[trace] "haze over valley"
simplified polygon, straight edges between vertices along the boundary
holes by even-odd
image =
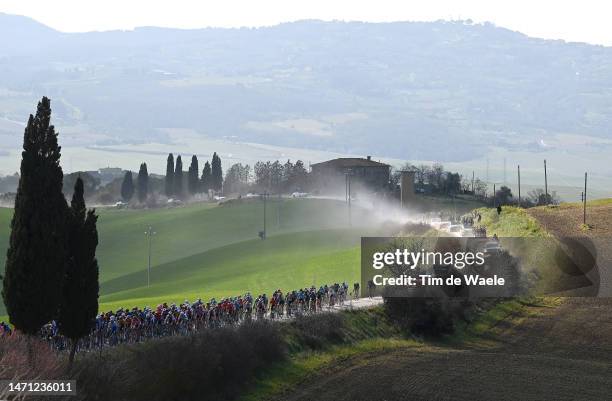
[[[548,159],[551,185],[575,197],[585,170],[589,171],[593,188],[600,196],[612,194],[612,169],[607,158],[612,148],[612,47],[538,39],[489,24],[474,24],[463,21],[376,23],[303,21],[264,28],[182,30],[150,27],[126,31],[61,33],[25,17],[0,14],[0,35],[5,38],[0,45],[0,174],[11,174],[18,170],[24,124],[41,94],[53,99],[53,122],[60,133],[66,171],[93,169],[111,165],[136,170],[140,161],[147,161],[152,172],[161,173],[164,167],[162,156],[170,152],[208,156],[219,151],[226,163],[291,158],[313,163],[342,155],[372,156],[398,166],[403,163],[440,162],[468,176],[473,169],[484,180],[513,184],[516,164],[520,162],[525,185],[540,185],[542,159]],[[502,172],[505,157],[508,172]]]

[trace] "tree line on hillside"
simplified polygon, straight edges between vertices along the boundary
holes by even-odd
[[[298,160],[294,163],[288,160],[284,163],[277,161],[259,161],[254,164],[253,169],[247,164],[236,163],[229,168],[224,180],[223,190],[228,193],[262,192],[273,193],[287,193],[295,191],[303,191],[309,188],[309,177],[308,172],[301,160]]]
[[[220,156],[214,151],[211,162],[206,161],[201,173],[199,169],[199,161],[196,155],[192,156],[190,165],[185,176],[183,170],[182,155],[178,155],[175,162],[174,156],[171,152],[167,158],[166,173],[164,183],[164,193],[169,198],[183,199],[187,196],[192,196],[202,193],[208,194],[209,191],[219,192],[222,190],[223,178],[222,165]]]
[[[308,186],[308,172],[300,159],[294,163],[288,160],[284,164],[277,160],[273,162],[256,162],[253,168],[248,164],[236,163],[231,165],[224,176],[220,156],[214,151],[211,161],[206,161],[200,173],[198,156],[193,155],[188,170],[184,172],[182,156],[178,155],[175,160],[174,154],[170,153],[166,160],[166,173],[163,179],[163,194],[169,199],[185,199],[201,194],[217,193],[231,194],[258,191],[274,193],[279,193],[297,190],[302,190]],[[135,185],[132,172],[126,171],[121,186],[121,197],[126,202],[130,202],[136,192],[138,195],[138,202],[143,203],[147,200],[147,196],[151,194],[147,184],[149,180],[145,163],[142,163]]]
[[[136,206],[156,206],[161,195],[168,199],[183,200],[202,195],[221,194],[227,195],[264,192],[279,194],[283,193],[316,191],[308,171],[300,159],[294,163],[288,160],[284,163],[278,161],[258,161],[252,167],[248,164],[236,163],[230,166],[224,176],[220,156],[214,151],[211,161],[206,161],[201,171],[198,157],[193,154],[188,170],[184,171],[181,154],[176,157],[171,153],[167,156],[165,176],[153,175],[149,174],[146,162],[141,164],[137,176],[131,171],[125,171],[122,179],[113,181],[103,186],[100,185],[100,178],[85,172],[77,172],[65,175],[63,181],[63,193],[70,197],[77,177],[83,181],[85,196],[97,202],[106,204],[116,202],[118,195],[125,202]],[[446,170],[442,164],[436,163],[429,165],[414,165],[407,163],[399,169],[392,169],[386,191],[393,196],[399,196],[399,186],[401,171],[408,170],[414,172],[416,192],[438,196],[454,196],[460,194],[468,194],[488,204],[518,204],[518,199],[512,195],[509,188],[500,186],[494,198],[487,183],[476,177],[467,178],[458,173]],[[548,194],[541,189],[536,189],[521,198],[521,206],[526,207],[559,203],[559,198],[554,191]]]
[[[122,180],[120,190],[121,197],[124,202],[130,202],[133,198],[135,194],[139,203],[144,203],[147,201],[150,191],[150,179],[146,163],[141,163],[138,174],[134,183],[133,175],[131,171],[126,171]]]
[[[423,164],[417,166],[407,163],[398,170],[394,170],[391,175],[391,186],[395,188],[399,184],[400,180],[401,171],[413,171],[415,176],[415,189],[417,192],[436,195],[451,196],[463,193],[470,193],[471,181],[467,182],[459,173],[455,173],[445,170],[443,164],[435,163],[431,166]],[[477,185],[474,190],[475,193],[481,193],[485,196],[487,187],[485,183],[478,180]]]
[[[193,155],[188,170],[184,172],[181,154],[175,158],[171,152],[166,159],[166,173],[163,178],[155,179],[156,190],[152,190],[148,184],[152,180],[148,173],[146,163],[142,164],[135,184],[132,172],[126,171],[121,186],[121,197],[126,202],[130,202],[136,193],[139,202],[154,205],[158,193],[162,193],[169,199],[185,199],[202,194],[207,194],[211,191],[216,194],[244,194],[250,192],[289,193],[296,191],[302,192],[313,190],[310,175],[303,162],[299,159],[295,163],[289,160],[283,163],[279,161],[258,161],[252,167],[248,164],[236,163],[230,166],[224,176],[219,155],[215,151],[210,162],[206,161],[200,174],[198,157]],[[441,164],[436,163],[430,166],[405,164],[401,169],[392,171],[389,184],[389,192],[395,191],[399,184],[401,170],[410,170],[415,172],[415,189],[421,193],[443,196],[452,196],[463,193],[472,194],[481,199],[487,199],[487,184],[477,178],[473,182],[466,180],[458,173],[445,170]]]
[[[537,206],[552,205],[556,205],[560,203],[560,199],[555,191],[553,191],[547,194],[544,189],[538,188],[528,191],[527,196],[521,197],[519,206],[527,208]],[[519,201],[518,197],[514,195],[509,187],[505,186],[502,186],[495,191],[495,197],[490,197],[487,201],[488,205],[493,206],[518,205]]]
[[[84,197],[84,181],[78,177],[75,181],[72,200],[69,206],[63,191],[63,173],[60,163],[61,155],[54,126],[50,124],[51,114],[50,100],[44,96],[38,104],[36,115],[30,115],[25,131],[19,181],[17,190],[9,244],[3,281],[2,295],[11,324],[28,338],[39,335],[41,328],[50,321],[55,320],[61,333],[72,341],[69,361],[73,360],[78,339],[89,334],[93,327],[98,308],[98,264],[95,254],[98,241],[95,210],[87,210]]]

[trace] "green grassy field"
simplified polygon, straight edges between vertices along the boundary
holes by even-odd
[[[267,218],[268,240],[262,241],[257,236],[263,225],[263,203],[259,200],[246,200],[223,205],[201,203],[173,209],[139,210],[99,209],[99,241],[98,254],[101,288],[100,309],[107,310],[119,307],[154,305],[161,302],[174,302],[200,297],[204,299],[235,295],[246,292],[270,292],[277,288],[292,289],[307,285],[343,281],[358,281],[359,269],[359,242],[362,235],[384,234],[372,230],[377,225],[366,210],[354,208],[353,215],[354,226],[349,228],[347,222],[346,204],[337,201],[312,199],[271,199],[267,205]],[[11,209],[0,209],[0,264],[4,266],[8,241]],[[151,284],[147,287],[147,239],[144,233],[149,225],[153,226]],[[0,315],[6,313],[1,306]]]
[[[98,210],[99,245],[97,251],[100,268],[100,310],[146,305],[153,306],[162,302],[179,302],[187,299],[231,296],[250,291],[254,293],[271,292],[278,288],[285,290],[337,281],[359,282],[360,236],[392,235],[400,231],[399,226],[378,220],[373,212],[354,206],[352,212],[353,227],[349,227],[346,203],[334,200],[273,198],[267,202],[266,224],[269,238],[263,241],[258,238],[258,233],[263,227],[263,202],[258,199],[246,199],[228,202],[222,205],[201,203],[175,208],[128,210],[104,208]],[[418,209],[469,210],[478,205],[474,202],[426,197],[419,197]],[[0,208],[0,267],[4,269],[12,209]],[[150,224],[156,233],[152,238],[152,255],[151,285],[147,288],[147,263],[148,247],[145,232]],[[0,303],[0,316],[5,314],[4,306]]]
[[[481,214],[482,218],[481,223],[475,223],[485,226],[489,236],[496,234],[503,237],[546,237],[549,235],[534,218],[528,215],[525,209],[512,206],[504,206],[502,212],[499,216],[495,208],[480,208],[476,210]]]

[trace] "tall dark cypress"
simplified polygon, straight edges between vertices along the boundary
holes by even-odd
[[[122,198],[125,202],[129,202],[132,198],[134,193],[134,189],[133,176],[131,171],[127,171],[125,174],[124,179],[122,183],[121,190],[121,194]]]
[[[202,172],[200,189],[202,190],[200,191],[207,193],[210,188],[211,190],[212,181],[211,164],[207,161],[206,161]]]
[[[99,267],[95,254],[98,243],[97,222],[97,217],[94,210],[87,211],[83,195],[83,182],[79,176],[76,182],[68,217],[67,242],[67,260],[62,293],[62,299],[59,310],[58,323],[60,332],[72,341],[69,357],[69,363],[72,364],[77,344],[79,339],[89,334],[93,328],[98,308],[99,285],[98,278]]]
[[[212,181],[212,188],[216,191],[221,191],[223,182],[223,175],[222,171],[221,160],[219,156],[214,152],[212,159],[211,169]]]
[[[146,163],[141,163],[137,179],[137,188],[138,200],[142,203],[146,201],[148,194],[148,183],[149,179],[148,174],[147,167]]]
[[[188,188],[191,195],[196,194],[199,190],[199,165],[198,160],[196,155],[193,155],[192,157],[188,175]]]
[[[183,195],[183,167],[182,160],[179,154],[176,159],[176,164],[174,178],[174,194],[180,199]]]
[[[169,153],[167,160],[167,164],[165,180],[165,194],[169,199],[174,193],[174,158],[172,153]]]
[[[44,96],[38,104],[36,116],[30,115],[25,131],[19,182],[12,221],[9,247],[7,255],[2,294],[10,321],[21,332],[32,335],[38,333],[41,327],[57,316],[61,297],[66,258],[65,251],[65,224],[67,213],[67,204],[62,191],[63,173],[60,164],[61,149],[58,145],[57,134],[50,122],[51,115],[50,100]]]

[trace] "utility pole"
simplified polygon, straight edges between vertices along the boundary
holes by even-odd
[[[156,234],[157,233],[153,231],[152,226],[149,225],[147,231],[143,234],[147,235],[148,243],[148,258],[147,279],[147,287],[151,286],[150,285],[150,281],[151,261],[152,239],[152,236]]]
[[[495,209],[496,205],[496,185],[497,184],[493,183],[493,206]]]
[[[352,226],[351,205],[351,176],[352,172],[350,169],[345,172],[346,182],[346,188],[347,198],[348,218],[349,226]]]
[[[520,169],[520,165],[517,166],[518,176],[518,206],[521,207],[521,184]]]
[[[266,239],[267,235],[266,216],[267,202],[267,198],[268,194],[269,193],[265,192],[263,194],[263,207],[264,205],[263,212],[263,228],[262,239]]]
[[[544,159],[544,167],[545,185],[545,204],[548,205],[549,203],[548,195],[547,176],[547,168],[546,159]]]
[[[280,193],[279,191],[278,195],[277,212],[277,225],[280,230],[281,224],[281,217],[280,210],[282,201],[282,197]]]
[[[583,203],[583,224],[587,225],[586,224],[586,213],[587,193],[587,172],[585,172],[584,190]]]
[[[475,195],[474,188],[474,182],[475,178],[474,171],[472,171],[472,195]]]
[[[349,174],[348,183],[348,212],[349,226],[352,226],[351,204],[351,177]]]
[[[348,202],[348,174],[349,173],[345,172],[345,202]]]

